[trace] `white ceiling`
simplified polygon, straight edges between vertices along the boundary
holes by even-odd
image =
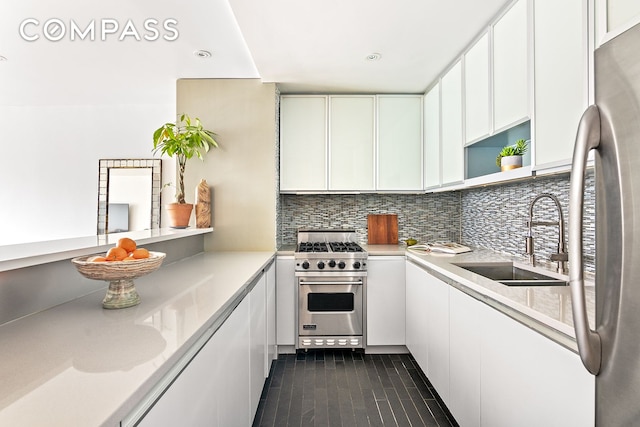
[[[55,2],[40,0],[0,1],[0,55],[8,59],[0,62],[0,106],[73,104],[164,103],[175,93],[175,80],[181,78],[261,78],[266,82],[278,82],[282,92],[320,92],[421,93],[508,1],[504,0],[396,0],[392,2],[377,0],[194,0],[183,2],[172,0],[62,0]],[[137,41],[131,36],[117,40],[129,18],[141,36],[145,36],[144,22],[148,18],[177,20],[178,40]],[[93,19],[97,23],[96,40],[70,40],[68,36],[71,19],[83,30]],[[68,33],[56,42],[45,39],[43,32],[44,23],[51,18],[61,19]],[[100,21],[113,18],[120,26],[117,33],[100,40]],[[36,18],[41,24],[27,26],[27,34],[40,36],[36,41],[26,41],[19,34],[20,23],[28,18]],[[193,52],[198,49],[210,50],[214,56],[205,59],[194,57]],[[367,54],[378,52],[382,59],[374,62],[364,60]],[[160,35],[171,35],[159,25]]]

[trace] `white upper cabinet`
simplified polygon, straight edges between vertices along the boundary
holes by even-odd
[[[519,0],[496,22],[493,28],[493,77],[494,111],[494,131],[500,131],[528,118],[529,112],[529,37],[528,0]]]
[[[577,128],[581,116],[588,105],[588,62],[587,3],[581,0],[536,0],[534,4],[534,46],[535,112],[534,116],[535,136],[535,149],[534,170],[541,170],[570,165]]]
[[[596,31],[597,35],[596,40],[596,47],[607,41],[635,25],[640,23],[640,1],[636,0],[596,0]]]
[[[491,110],[490,97],[490,53],[489,34],[485,33],[464,56],[465,120],[465,142],[470,143],[485,137],[489,135],[491,130],[491,119],[490,114]]]
[[[441,152],[442,184],[449,184],[464,181],[464,176],[463,129],[462,123],[462,71],[461,62],[459,61],[441,78]]]
[[[422,189],[422,95],[378,95],[378,170],[377,189],[381,191],[414,191]]]
[[[437,187],[441,184],[441,164],[440,127],[440,82],[430,90],[426,94],[424,98],[424,149],[425,153],[424,166],[424,175],[425,189]]]
[[[282,96],[280,107],[280,191],[321,191],[327,189],[326,161],[327,139],[327,96]]]
[[[423,144],[422,139],[423,95],[283,95],[281,99],[280,116],[280,191],[284,193],[303,192],[332,192],[419,191],[423,189]]]
[[[374,190],[374,183],[375,175],[374,171],[375,127],[375,96],[330,96],[330,105],[329,135],[330,141],[330,169],[329,190],[357,190],[361,191]]]

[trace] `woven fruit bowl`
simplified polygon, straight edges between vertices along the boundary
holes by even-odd
[[[103,280],[109,282],[109,287],[106,295],[103,301],[103,307],[109,309],[114,309],[130,307],[140,303],[140,298],[135,288],[134,279],[150,273],[158,269],[161,265],[167,254],[159,252],[149,252],[149,258],[125,261],[94,262],[89,260],[95,256],[84,256],[75,258],[71,260],[80,274],[87,278],[95,280]]]

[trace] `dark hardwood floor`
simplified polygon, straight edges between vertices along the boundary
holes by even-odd
[[[290,355],[281,355],[272,365],[269,377],[266,381],[253,425],[278,427],[285,426],[431,426],[449,427],[457,424],[435,393],[431,385],[410,355],[373,355],[347,350],[312,350]]]

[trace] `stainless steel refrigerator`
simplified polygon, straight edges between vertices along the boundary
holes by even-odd
[[[598,48],[595,53],[595,104],[585,111],[578,128],[574,152],[570,191],[569,244],[571,289],[574,320],[579,351],[585,367],[596,376],[596,426],[640,426],[640,25],[627,31]],[[594,151],[596,186],[596,323],[590,326],[587,321],[583,283],[582,219],[584,175],[589,151]]]

